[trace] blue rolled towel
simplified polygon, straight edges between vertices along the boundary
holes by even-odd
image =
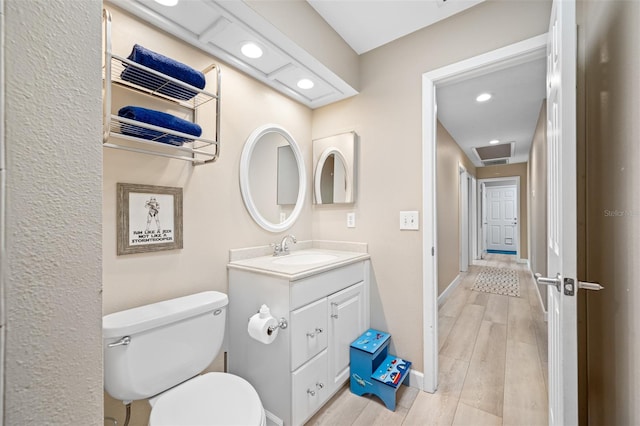
[[[184,64],[173,59],[152,51],[142,46],[135,44],[128,59],[193,86],[203,90],[207,83],[204,74]],[[122,79],[138,85],[174,98],[182,100],[188,100],[192,98],[196,95],[195,91],[184,88],[176,84],[141,69],[124,64],[125,68],[121,75]]]
[[[125,106],[118,111],[118,116],[176,131],[192,135],[197,138],[202,134],[202,130],[199,125],[163,112],[135,106]],[[125,123],[121,123],[121,132],[128,135],[173,145],[180,146],[186,142],[191,142],[192,139],[182,137]]]

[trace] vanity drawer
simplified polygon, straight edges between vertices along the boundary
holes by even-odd
[[[292,353],[291,364],[291,371],[295,370],[308,360],[320,352],[327,347],[327,299],[324,298],[291,312],[291,349]]]
[[[325,350],[292,374],[292,425],[301,425],[305,421],[325,402],[327,389],[326,385],[327,375],[327,351]]]
[[[295,309],[305,305],[311,302],[339,291],[359,282],[364,280],[364,261],[358,262],[299,280],[291,282],[291,290],[290,297],[291,309]]]

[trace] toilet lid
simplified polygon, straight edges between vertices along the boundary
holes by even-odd
[[[149,426],[210,426],[223,425],[227,426],[236,425],[242,426],[253,425],[259,426],[264,422],[264,412],[260,399],[254,388],[244,379],[234,375],[225,373],[209,373],[196,377],[163,393],[154,400],[149,421]]]

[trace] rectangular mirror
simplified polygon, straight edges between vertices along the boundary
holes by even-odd
[[[357,136],[356,132],[348,132],[320,139],[313,140],[314,188],[314,204],[343,204],[355,202]]]

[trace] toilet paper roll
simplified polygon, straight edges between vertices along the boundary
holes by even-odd
[[[277,319],[272,316],[269,316],[265,318],[261,318],[260,314],[255,314],[250,319],[248,325],[248,334],[254,339],[264,344],[271,344],[275,339],[279,331]],[[269,327],[273,327],[273,331],[269,331]]]

